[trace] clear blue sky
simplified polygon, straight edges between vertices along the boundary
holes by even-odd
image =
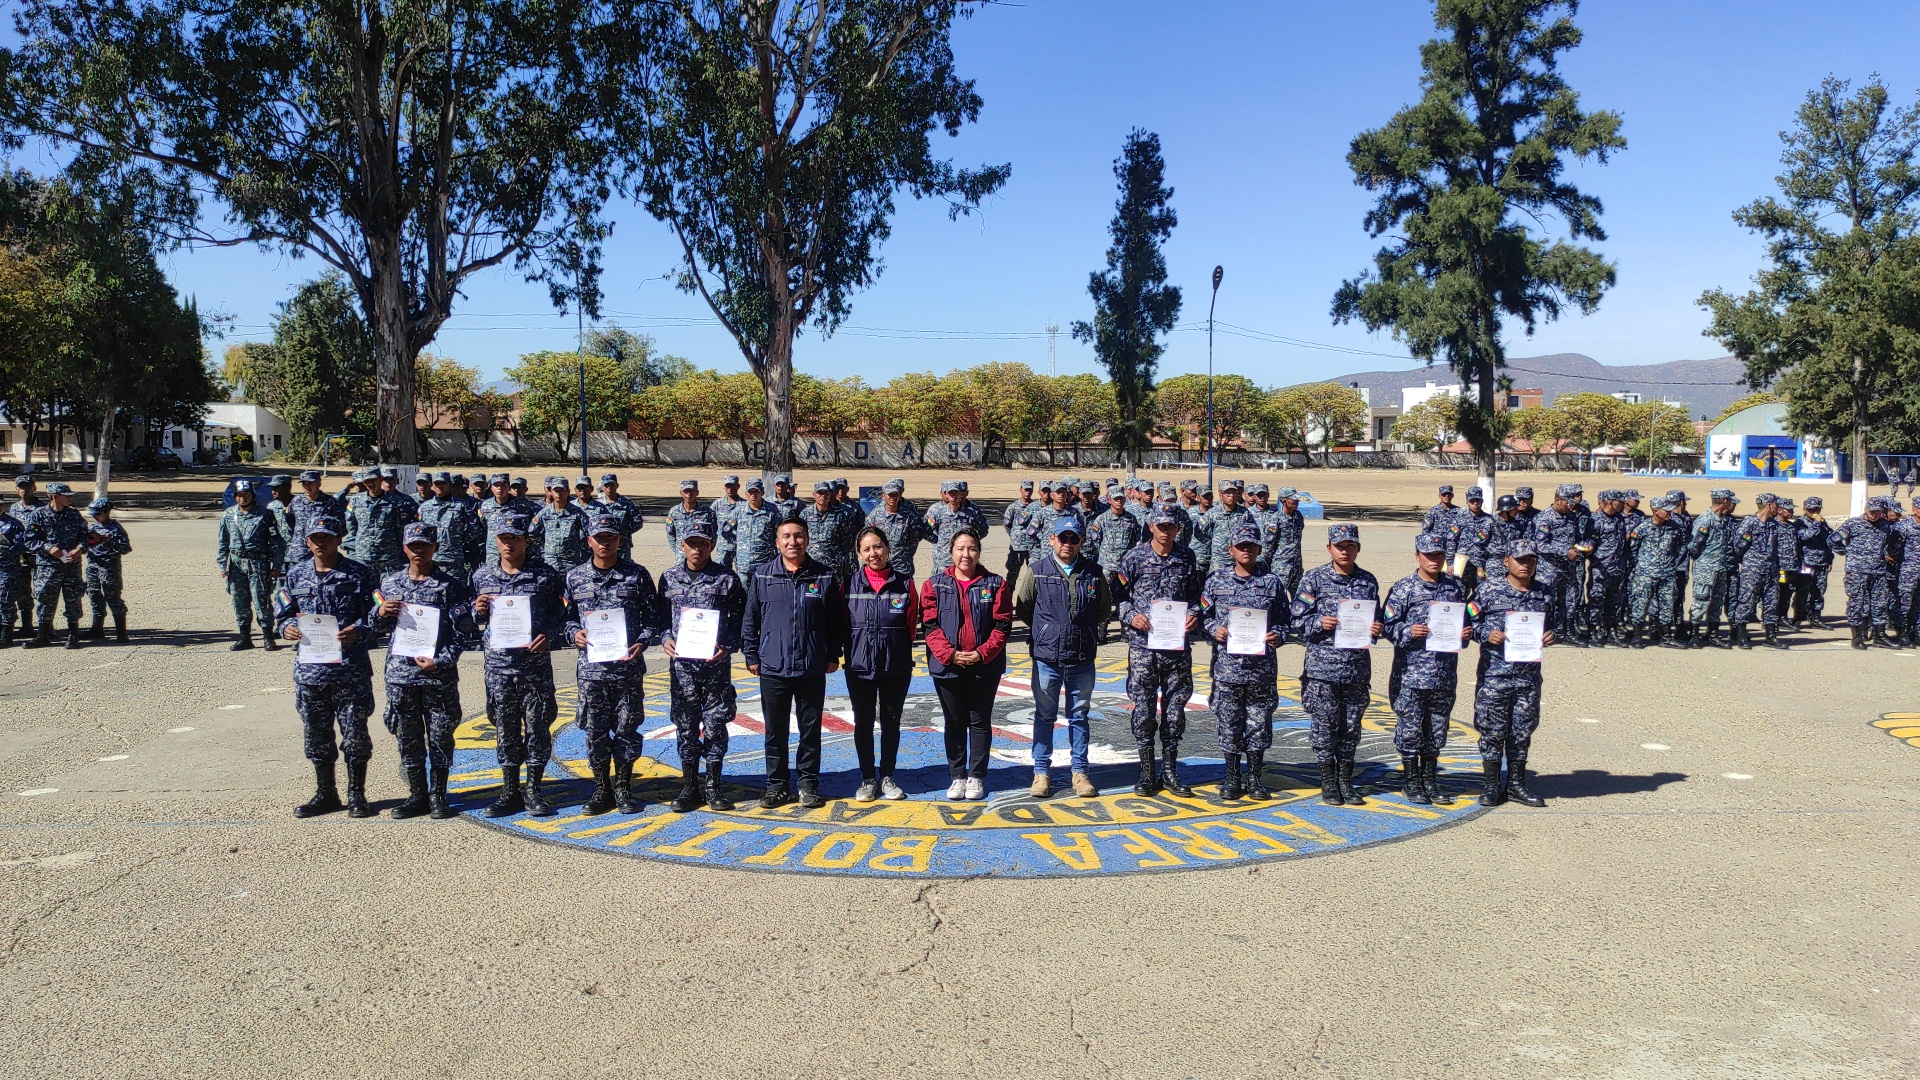
[[[1388,355],[1356,355],[1229,336],[1216,337],[1216,367],[1272,386],[1409,362],[1390,337],[1330,324],[1328,303],[1339,282],[1367,266],[1374,247],[1360,226],[1368,201],[1343,160],[1350,139],[1417,97],[1418,45],[1432,35],[1430,5],[1412,0],[1258,0],[1171,4],[1152,0],[1027,0],[989,8],[959,25],[955,51],[986,102],[980,123],[941,145],[963,163],[1012,162],[1013,179],[981,215],[949,223],[941,206],[904,202],[877,286],[856,298],[850,326],[826,341],[809,332],[796,346],[799,369],[828,378],[859,373],[876,383],[904,370],[936,371],[1001,359],[1046,368],[1045,324],[1059,323],[1058,370],[1092,371],[1092,354],[1064,329],[1089,313],[1087,274],[1101,265],[1115,193],[1110,164],[1130,126],[1160,133],[1180,224],[1167,248],[1171,278],[1187,290],[1182,324],[1204,323],[1211,267],[1225,265],[1218,318],[1263,332]],[[1879,72],[1903,105],[1920,89],[1920,5],[1882,0],[1813,4],[1783,0],[1626,2],[1586,4],[1578,17],[1587,41],[1564,65],[1586,108],[1620,111],[1630,148],[1605,167],[1575,167],[1571,178],[1605,201],[1606,256],[1618,263],[1619,283],[1593,318],[1567,318],[1509,346],[1511,356],[1580,351],[1612,365],[1720,356],[1694,300],[1707,287],[1743,288],[1757,267],[1762,246],[1729,219],[1732,208],[1774,190],[1782,131],[1805,93],[1829,72],[1857,81]],[[745,363],[699,302],[656,278],[673,266],[677,247],[634,206],[618,206],[606,280],[609,316],[700,365],[735,371]],[[475,282],[433,349],[496,375],[526,350],[572,348],[575,320],[553,314],[543,291],[501,270]],[[276,305],[320,264],[247,250],[201,250],[172,257],[176,284],[237,322],[228,342],[263,336]],[[1205,332],[1175,332],[1161,374],[1206,370]]]

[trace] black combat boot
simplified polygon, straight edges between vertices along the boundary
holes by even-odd
[[[82,635],[89,640],[96,640],[102,638],[103,634],[105,617],[101,614],[95,614],[88,629]]]
[[[12,647],[13,642],[13,634],[14,626],[12,616],[8,615],[0,620],[0,649]]]
[[[633,792],[633,761],[624,762],[616,761],[614,767],[613,790],[617,809],[623,814],[631,814],[638,813],[644,804]]]
[[[1505,792],[1502,784],[1501,767],[1500,761],[1496,759],[1483,759],[1483,789],[1478,801],[1481,806],[1490,807],[1497,806],[1505,801]]]
[[[351,818],[365,818],[374,816],[375,811],[368,804],[365,791],[368,762],[363,761],[357,762],[350,761],[346,763],[347,775],[347,787],[346,802],[347,816]]]
[[[1194,794],[1192,788],[1181,781],[1178,772],[1178,745],[1164,748],[1164,759],[1161,764],[1161,770],[1165,792],[1178,797],[1190,797]]]
[[[1403,798],[1410,803],[1424,805],[1431,805],[1431,799],[1425,791],[1423,770],[1420,760],[1417,756],[1402,756],[1403,782]]]
[[[1872,643],[1879,647],[1898,650],[1899,646],[1897,639],[1889,629],[1883,626],[1874,628],[1871,637]]]
[[[1867,627],[1862,625],[1850,625],[1850,644],[1853,649],[1864,650],[1869,648],[1866,637]]]
[[[1220,794],[1223,799],[1237,799],[1241,797],[1242,791],[1239,773],[1239,755],[1229,753],[1225,759],[1225,771],[1220,784]]]
[[[616,805],[612,787],[611,774],[611,762],[591,763],[594,786],[593,792],[588,801],[582,808],[582,813],[588,815],[601,814],[613,809]]]
[[[117,613],[113,617],[116,641],[122,643],[128,643],[127,618],[124,613]]]
[[[1338,769],[1338,775],[1343,802],[1348,805],[1365,805],[1365,800],[1353,785],[1352,778],[1355,763],[1350,760],[1339,762]]]
[[[1654,632],[1649,631],[1643,636],[1641,631],[1634,628],[1624,629],[1622,644],[1627,647],[1634,649],[1645,649],[1650,642]]]
[[[1790,647],[1780,638],[1780,626],[1776,623],[1764,625],[1764,638],[1767,645],[1773,649],[1785,650]]]
[[[1746,622],[1731,624],[1729,632],[1731,643],[1743,650],[1751,650],[1753,646],[1750,631],[1750,627]]]
[[[1823,631],[1830,629],[1829,625],[1822,615],[1812,615],[1808,621],[1810,626],[1815,629]]]
[[[1331,762],[1320,762],[1321,800],[1323,804],[1341,807],[1344,803],[1340,787],[1337,764]]]
[[[281,644],[274,634],[271,626],[262,626],[262,642],[266,651],[279,651]]]
[[[66,649],[73,650],[81,648],[81,632],[78,622],[69,622],[65,645]]]
[[[1525,785],[1525,763],[1510,763],[1506,786],[1507,796],[1514,801],[1530,807],[1542,807],[1546,804],[1543,799],[1529,791]]]
[[[440,764],[433,764],[430,769],[429,810],[429,818],[437,820],[444,820],[457,816],[448,801],[449,766]]]
[[[404,771],[409,793],[408,798],[392,808],[389,813],[393,819],[400,820],[412,818],[424,815],[431,809],[426,765],[405,766]]]
[[[229,651],[243,651],[250,650],[254,647],[251,638],[251,624],[239,628],[235,643],[229,646]]]
[[[702,802],[700,788],[700,763],[698,759],[682,759],[683,780],[680,790],[670,804],[670,808],[677,813],[687,813],[699,807]]]
[[[1445,806],[1451,804],[1451,797],[1441,791],[1438,780],[1438,754],[1433,754],[1422,755],[1420,762],[1423,779],[1423,786],[1432,804]]]
[[[296,807],[294,813],[297,818],[308,818],[339,810],[342,806],[336,786],[336,767],[334,762],[313,762],[315,777],[315,792],[310,800]]]
[[[43,622],[33,634],[32,638],[24,644],[24,648],[41,648],[50,647],[52,643],[50,627]]]
[[[1154,747],[1150,742],[1139,746],[1138,750],[1140,765],[1140,772],[1134,791],[1137,796],[1150,797],[1158,792],[1155,773],[1155,758]]]
[[[1272,798],[1272,792],[1264,785],[1264,751],[1252,751],[1247,754],[1246,767],[1244,775],[1244,794],[1246,798],[1254,800],[1264,800]]]
[[[482,811],[482,815],[489,818],[496,818],[510,816],[527,808],[521,791],[520,778],[520,769],[518,765],[509,764],[501,766],[501,792],[497,799]]]
[[[527,812],[530,817],[542,818],[555,816],[556,812],[552,805],[545,797],[542,790],[546,765],[545,761],[528,765],[527,784],[524,798]]]
[[[708,764],[705,788],[708,809],[717,812],[729,812],[735,809],[735,804],[725,796],[721,782],[722,766],[720,762],[713,762]]]

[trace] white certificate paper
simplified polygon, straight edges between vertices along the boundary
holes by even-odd
[[[1376,607],[1375,601],[1360,599],[1341,599],[1339,603],[1337,625],[1333,646],[1342,649],[1368,649],[1372,643],[1371,628]]]
[[[532,635],[531,596],[499,595],[491,598],[489,605],[488,643],[490,648],[497,650],[524,648],[531,644]]]
[[[714,609],[686,608],[681,612],[675,635],[675,653],[678,658],[703,661],[712,659],[717,650],[717,638],[720,621],[720,612]]]
[[[587,661],[595,663],[624,660],[629,646],[627,639],[625,613],[622,608],[582,612],[582,624],[587,636]]]
[[[301,613],[296,620],[301,636],[296,649],[297,661],[304,664],[338,664],[342,662],[341,647],[337,617],[331,615]]]
[[[1147,645],[1148,649],[1158,651],[1180,651],[1186,647],[1186,624],[1188,605],[1182,602],[1169,600],[1161,600],[1150,603],[1150,628]]]
[[[1457,653],[1461,651],[1461,633],[1464,626],[1464,603],[1434,601],[1429,604],[1427,624],[1429,629],[1427,640],[1427,651]]]
[[[1228,611],[1228,629],[1227,652],[1233,655],[1263,655],[1266,649],[1267,619],[1268,611],[1260,608],[1232,607]]]
[[[1503,658],[1509,662],[1539,662],[1542,658],[1544,622],[1544,613],[1529,611],[1510,611],[1505,615]]]
[[[408,658],[433,658],[440,624],[440,608],[403,602],[389,648],[390,655]]]

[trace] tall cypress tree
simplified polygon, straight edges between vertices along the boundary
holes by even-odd
[[[1385,328],[1428,364],[1444,360],[1476,394],[1458,408],[1461,433],[1475,450],[1481,484],[1491,496],[1495,457],[1506,423],[1495,407],[1496,382],[1505,363],[1503,320],[1515,320],[1530,336],[1539,320],[1553,321],[1567,305],[1590,314],[1615,279],[1614,266],[1576,241],[1603,239],[1600,202],[1560,178],[1568,159],[1605,161],[1625,144],[1615,112],[1585,112],[1557,69],[1559,55],[1581,43],[1581,32],[1572,22],[1578,0],[1437,0],[1434,19],[1441,34],[1421,47],[1423,98],[1352,142],[1348,160],[1359,185],[1379,195],[1364,221],[1370,237],[1394,234],[1375,256],[1373,270],[1342,284],[1331,307],[1336,323],[1358,319],[1372,330]],[[1527,226],[1558,218],[1568,239],[1548,241]]]
[[[1178,221],[1170,202],[1173,191],[1164,185],[1164,163],[1157,134],[1136,129],[1129,134],[1113,169],[1121,190],[1109,231],[1113,241],[1106,255],[1107,270],[1090,275],[1089,292],[1095,303],[1095,319],[1073,323],[1073,337],[1092,344],[1114,387],[1119,416],[1108,441],[1125,457],[1130,471],[1137,470],[1150,441],[1154,373],[1165,346],[1159,339],[1173,328],[1181,307],[1180,288],[1166,284],[1166,263],[1161,248]]]

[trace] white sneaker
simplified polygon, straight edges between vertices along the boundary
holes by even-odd
[[[965,799],[971,801],[980,801],[985,799],[984,782],[980,779],[970,778],[965,781]]]
[[[906,796],[904,791],[889,776],[880,778],[879,784],[880,798],[893,801],[903,800]]]
[[[875,801],[878,796],[878,783],[873,780],[863,780],[854,797],[854,801],[864,803]]]
[[[967,781],[963,779],[952,779],[946,794],[947,800],[958,801],[966,798]]]

